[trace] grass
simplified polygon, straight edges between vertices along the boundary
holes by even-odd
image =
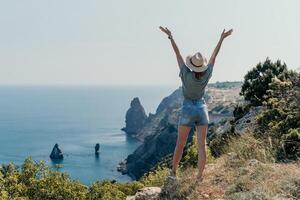
[[[300,164],[298,163],[281,164],[257,162],[256,164],[251,164],[250,160],[242,160],[236,157],[236,165],[227,165],[233,159],[231,155],[225,155],[215,160],[214,163],[207,165],[204,175],[204,180],[199,184],[196,183],[196,168],[189,168],[182,171],[178,182],[171,186],[164,186],[162,199],[166,200],[169,199],[178,199],[182,200],[187,199],[191,200],[206,199],[254,199],[252,200],[282,198],[299,199],[300,183],[300,172],[299,170]]]
[[[165,185],[163,188],[162,199],[166,200],[171,199],[173,200],[178,199],[183,200],[187,199],[191,200],[206,199],[248,199],[256,200],[281,199],[300,199],[300,169],[300,162],[288,163],[274,163],[271,156],[268,152],[268,148],[261,142],[255,139],[250,133],[229,144],[227,150],[229,153],[223,155],[207,165],[204,174],[204,180],[200,183],[196,183],[196,175],[197,169],[193,166],[183,169],[180,174],[180,178],[176,184],[170,185]]]
[[[250,133],[249,133],[239,136],[241,137],[234,138],[226,145],[225,149],[225,153],[233,152],[237,154],[238,157],[242,160],[256,159],[262,162],[274,162],[274,157],[271,152],[272,152],[269,147],[269,145],[262,141],[254,137],[254,135]]]

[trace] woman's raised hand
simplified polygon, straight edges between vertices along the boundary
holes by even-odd
[[[172,33],[171,32],[167,27],[164,28],[161,26],[159,27],[161,31],[168,35],[168,37],[172,37]]]
[[[224,29],[221,35],[221,38],[224,39],[230,35],[232,34],[233,30],[233,29],[228,30],[230,31],[225,31],[225,29]]]

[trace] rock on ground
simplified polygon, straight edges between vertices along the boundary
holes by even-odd
[[[256,124],[256,118],[257,114],[261,111],[262,107],[261,106],[257,107],[251,108],[249,112],[244,116],[240,119],[236,121],[235,126],[235,133],[242,135],[243,134],[252,130]]]
[[[159,198],[159,196],[161,192],[161,188],[159,187],[147,187],[143,188],[139,190],[138,191],[134,196],[129,196],[125,199],[128,200],[158,200]]]

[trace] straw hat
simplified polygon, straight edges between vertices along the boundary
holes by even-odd
[[[187,56],[186,59],[186,64],[192,71],[197,72],[203,72],[208,68],[206,58],[203,57],[201,53],[197,52],[197,53],[191,56]]]

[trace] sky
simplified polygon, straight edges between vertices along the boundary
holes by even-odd
[[[233,81],[242,80],[247,71],[268,57],[273,61],[279,59],[285,62],[290,69],[295,69],[300,66],[300,11],[300,0],[253,0],[249,1],[231,0],[153,0],[149,1],[139,0],[50,0],[28,0],[24,1],[10,0],[0,0],[0,85],[134,85],[138,86],[147,85],[180,85],[177,63],[169,41],[165,35],[157,29],[160,25],[169,27],[184,57],[199,51],[209,58],[219,38],[223,28],[234,29],[233,35],[224,42],[216,62],[211,82],[222,81]]]

